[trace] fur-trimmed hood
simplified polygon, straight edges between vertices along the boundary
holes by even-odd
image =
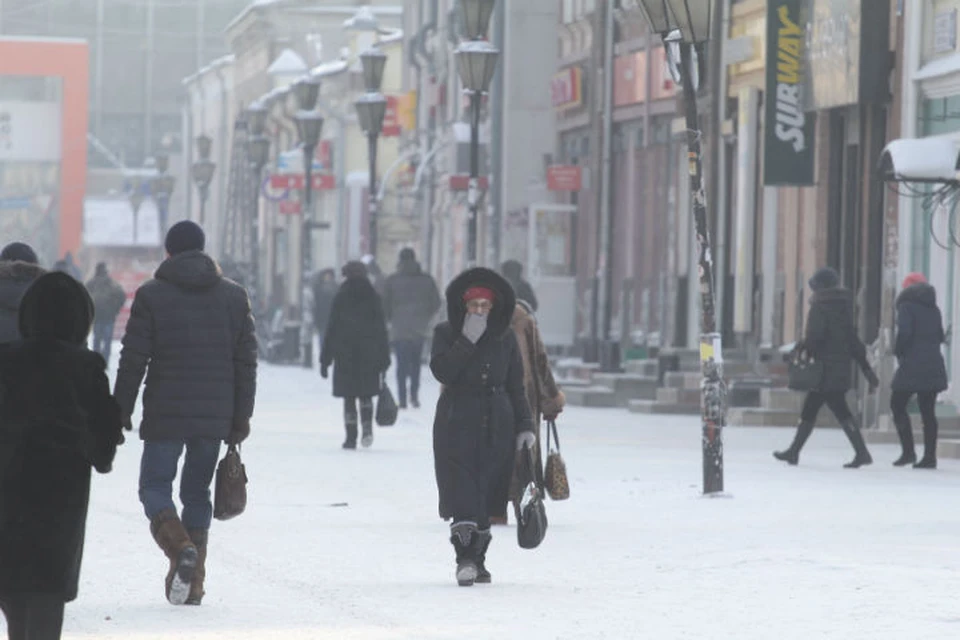
[[[451,281],[446,290],[447,318],[454,331],[459,334],[463,327],[466,311],[463,295],[469,288],[479,286],[493,290],[496,298],[487,322],[487,334],[499,338],[509,331],[516,304],[516,298],[513,289],[507,280],[494,271],[483,267],[476,267],[463,272]]]
[[[59,272],[53,272],[41,276],[32,283],[22,298],[19,313],[19,330],[24,339],[53,339],[76,345],[84,344],[90,332],[94,315],[94,307],[91,297],[83,285],[67,274]]]
[[[917,283],[903,289],[897,297],[896,304],[907,303],[912,303],[927,307],[937,307],[936,289],[928,283]]]

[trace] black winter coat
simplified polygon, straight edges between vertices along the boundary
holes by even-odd
[[[911,392],[941,392],[947,388],[947,374],[941,347],[945,337],[940,310],[937,305],[935,288],[926,283],[919,283],[906,288],[901,292],[896,301],[897,319],[897,331],[894,350],[898,361],[898,367],[892,382],[892,390]]]
[[[416,260],[400,261],[398,270],[387,279],[384,289],[384,311],[390,326],[392,340],[405,341],[421,339],[426,337],[430,322],[440,309],[441,301],[436,283],[430,275],[423,272]]]
[[[313,289],[313,319],[315,329],[322,334],[326,332],[329,322],[332,310],[332,306],[337,290],[337,285],[333,282],[320,281],[314,284]]]
[[[42,592],[71,602],[77,595],[91,480],[91,466],[103,474],[110,470],[121,434],[120,410],[110,392],[103,358],[83,347],[93,317],[81,285],[65,274],[52,274],[39,281],[37,286],[48,287],[51,277],[69,279],[69,284],[53,283],[58,290],[74,287],[73,300],[56,306],[64,316],[52,332],[37,332],[37,325],[50,318],[22,323],[25,339],[4,347],[0,356],[0,550],[0,593]],[[35,298],[30,294],[24,300],[24,312]],[[59,290],[52,297],[60,300]]]
[[[0,261],[0,344],[12,342],[21,338],[18,326],[18,311],[21,299],[27,289],[33,281],[46,271],[40,267],[29,263],[17,261]]]
[[[249,419],[253,413],[256,384],[257,346],[254,323],[246,290],[224,277],[215,261],[201,251],[190,251],[170,257],[161,264],[152,280],[146,282],[137,291],[126,328],[115,388],[117,399],[126,416],[132,414],[141,382],[146,374],[140,435],[143,440],[179,439],[192,437],[227,438],[235,419]]]
[[[95,312],[95,322],[113,322],[126,302],[126,294],[122,287],[108,275],[96,275],[86,283],[86,287],[93,301]]]
[[[376,396],[380,392],[382,374],[390,367],[390,351],[386,325],[380,298],[367,278],[348,278],[341,286],[334,300],[329,324],[325,333],[320,358],[321,367],[334,366],[333,393],[335,397],[351,397],[360,398]]]
[[[448,321],[437,326],[434,333],[430,366],[435,377],[443,386],[434,421],[434,452],[440,516],[445,519],[482,521],[487,515],[488,497],[500,479],[512,469],[517,433],[533,430],[533,422],[524,391],[522,358],[510,323],[516,302],[513,291],[508,282],[494,272],[483,268],[475,268],[462,273],[448,287],[446,293]],[[497,298],[488,320],[487,330],[475,346],[461,334],[466,312],[462,297],[465,291],[472,286],[483,286],[493,289]]]
[[[850,291],[842,288],[828,288],[814,292],[807,320],[805,337],[801,347],[810,355],[824,363],[824,376],[817,391],[826,392],[847,392],[852,386],[852,365],[855,361],[869,379],[875,380],[876,378],[866,359],[866,350],[856,331],[853,321],[853,296]]]

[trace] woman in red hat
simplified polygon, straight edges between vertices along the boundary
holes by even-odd
[[[432,345],[431,371],[443,387],[437,407],[434,425],[434,450],[440,517],[451,521],[451,540],[456,552],[456,579],[461,586],[492,582],[485,565],[486,553],[491,540],[488,506],[491,494],[500,479],[510,472],[516,451],[534,447],[533,423],[524,390],[522,361],[516,338],[510,325],[516,303],[513,289],[507,281],[492,270],[474,267],[455,278],[446,291],[448,321],[436,326]]]

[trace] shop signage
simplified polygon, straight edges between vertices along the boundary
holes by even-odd
[[[387,96],[387,107],[382,127],[381,136],[386,138],[391,137],[396,137],[400,136],[402,130],[400,118],[399,102],[399,96]]]
[[[461,191],[468,191],[469,188],[470,176],[466,174],[453,174],[449,176],[449,181],[448,186],[450,191],[458,192]],[[477,185],[479,190],[483,191],[487,190],[489,183],[487,176],[479,176]]]
[[[555,74],[551,82],[552,105],[555,109],[562,110],[577,107],[582,104],[582,72],[580,66],[573,66],[565,69]]]
[[[805,32],[801,14],[803,0],[771,0],[768,4],[765,104],[764,162],[764,184],[768,186],[779,185],[812,185],[814,177],[814,149],[815,115],[804,111],[804,68]]]
[[[939,54],[950,53],[955,51],[957,42],[957,9],[954,8],[947,11],[938,12],[934,18],[934,36],[933,49],[934,53]]]
[[[573,192],[580,191],[582,187],[582,167],[575,165],[553,165],[548,167],[547,172],[547,182],[549,191],[560,191]]]
[[[285,174],[279,173],[270,175],[270,188],[277,190],[300,190],[304,189],[306,183],[304,174]],[[335,177],[331,174],[327,173],[316,173],[311,175],[311,182],[312,190],[317,191],[334,189],[336,185]]]

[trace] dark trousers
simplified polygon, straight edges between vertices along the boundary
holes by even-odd
[[[147,518],[152,520],[164,509],[176,510],[172,496],[172,486],[177,473],[179,459],[185,448],[186,452],[180,483],[180,499],[183,505],[181,520],[186,529],[209,529],[212,518],[212,506],[210,488],[218,460],[221,440],[209,438],[193,438],[185,440],[167,440],[145,441],[141,464],[139,486],[139,496]]]
[[[801,412],[801,420],[812,424],[816,423],[817,415],[825,403],[831,411],[836,417],[838,421],[842,423],[852,418],[852,414],[846,402],[846,393],[842,391],[832,391],[826,392],[810,391],[806,397]]]
[[[15,593],[17,594],[0,594],[0,606],[6,618],[9,640],[59,640],[61,636],[65,604],[62,597],[50,594]]]
[[[914,392],[902,391],[893,391],[891,397],[890,405],[895,423],[900,424],[902,420],[904,424],[909,424],[909,416],[907,412],[907,406]],[[920,392],[916,394],[922,420],[924,427],[937,424],[935,409],[937,394],[936,392]]]
[[[400,340],[393,342],[397,360],[397,368],[396,372],[398,389],[398,400],[401,405],[405,405],[407,398],[407,380],[409,379],[410,398],[417,403],[420,383],[421,361],[424,342],[422,338],[413,340]]]
[[[94,323],[93,330],[93,350],[103,356],[104,360],[109,363],[114,329],[115,319],[108,321],[99,321]]]

